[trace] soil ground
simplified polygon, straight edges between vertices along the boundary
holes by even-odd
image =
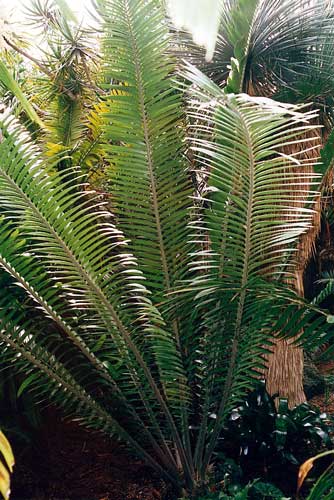
[[[330,393],[317,396],[313,397],[310,403],[311,403],[318,407],[324,412],[334,417],[334,393],[330,391]],[[321,362],[318,366],[319,372],[325,375],[334,375],[334,360],[325,362]]]
[[[70,500],[74,499],[87,500],[161,500],[166,493],[166,485],[151,473],[144,465],[128,455],[118,442],[113,442],[100,435],[86,430],[72,422],[64,422],[53,416],[48,424],[48,428],[43,429],[36,445],[20,449],[14,444],[14,451],[16,458],[15,471],[13,475],[11,500]]]

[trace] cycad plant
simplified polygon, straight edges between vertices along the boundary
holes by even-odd
[[[206,485],[214,451],[227,415],[254,384],[273,335],[291,336],[310,345],[329,338],[332,330],[326,314],[297,296],[293,287],[297,239],[311,226],[318,174],[311,172],[315,159],[309,157],[303,143],[319,147],[315,110],[242,94],[228,94],[192,65],[185,65],[180,75],[176,74],[175,46],[161,2],[157,0],[99,0],[97,7],[102,20],[102,66],[90,99],[84,95],[92,83],[84,81],[76,97],[87,116],[82,115],[81,134],[66,134],[76,140],[65,144],[49,123],[57,123],[54,106],[39,132],[30,134],[8,109],[1,120],[0,167],[0,265],[7,284],[0,292],[1,360],[25,377],[24,387],[28,387],[40,402],[51,402],[62,407],[64,412],[87,426],[119,438],[167,480],[193,496]],[[78,161],[89,157],[89,143],[104,174],[105,198],[88,184],[86,170]],[[62,98],[67,99],[74,88],[64,80]],[[72,21],[63,19],[62,29],[73,30]],[[285,152],[290,145],[299,145],[293,153]],[[56,72],[49,85],[59,85]],[[95,127],[85,121],[93,116]],[[297,200],[294,193],[297,188],[302,195]],[[45,147],[51,142],[61,147]]]
[[[296,268],[296,289],[300,295],[304,295],[303,278],[314,252],[316,239],[319,234],[321,223],[320,212],[325,213],[332,192],[333,140],[333,60],[334,45],[333,16],[333,3],[328,0],[318,0],[314,2],[307,0],[228,0],[222,2],[220,30],[214,55],[212,61],[205,62],[202,50],[195,46],[187,35],[179,35],[181,54],[201,68],[221,87],[230,92],[245,92],[251,95],[274,98],[276,100],[297,104],[307,102],[320,111],[316,120],[321,126],[320,134],[323,144],[327,143],[322,155],[323,163],[314,168],[324,173],[319,188],[322,194],[318,198],[312,227],[300,240],[298,246],[298,264]],[[291,407],[305,401],[305,395],[303,389],[303,348],[296,349],[289,341],[283,340],[275,343],[268,359],[268,368],[266,378],[268,390],[273,394],[278,393],[288,398]],[[310,142],[308,156],[315,158],[319,155]],[[285,152],[295,152],[296,146],[288,145]],[[296,199],[302,194],[296,190]]]

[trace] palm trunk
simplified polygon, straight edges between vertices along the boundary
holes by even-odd
[[[268,391],[271,395],[278,394],[280,398],[287,398],[289,407],[292,408],[306,401],[303,385],[304,357],[304,350],[293,342],[298,339],[293,339],[277,339],[274,343],[272,350],[272,354],[268,355],[268,369],[266,375],[266,386]],[[304,265],[297,271],[296,288],[299,295],[304,296],[303,283],[303,278],[304,270],[308,261],[305,255]]]
[[[296,339],[275,341],[272,349],[272,353],[268,357],[268,369],[265,376],[267,389],[270,394],[277,394],[281,397],[287,398],[291,408],[306,401],[303,385],[304,359],[304,350],[295,343]],[[315,249],[316,240],[321,228],[321,212],[327,201],[320,194],[313,208],[315,212],[312,227],[304,234],[300,240],[297,251],[297,268],[295,278],[295,289],[300,296],[304,298],[304,274]],[[322,182],[320,189],[321,193],[331,188],[333,181],[333,173],[331,169],[325,176]],[[318,150],[313,150],[313,155],[318,156]],[[308,172],[304,170],[303,174]]]
[[[267,389],[270,394],[277,394],[281,397],[287,398],[289,403],[290,408],[305,402],[306,399],[303,388],[303,365],[304,359],[303,349],[292,345],[291,340],[277,340],[272,353],[268,358],[268,370],[266,376],[266,385]]]

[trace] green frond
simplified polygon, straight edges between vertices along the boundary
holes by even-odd
[[[19,238],[19,232],[10,231],[6,223],[3,219],[0,225],[0,265],[15,281],[30,296],[49,319],[53,320],[96,369],[100,371],[102,375],[109,383],[113,384],[113,380],[103,363],[98,359],[76,332],[69,322],[64,319],[65,311],[65,305],[59,292],[59,287],[53,286],[52,281],[48,275],[44,272],[35,256],[25,252],[25,241]],[[47,287],[48,291],[47,297],[44,295]]]
[[[252,95],[273,96],[279,101],[299,103],[310,101],[326,107],[326,114],[331,114],[333,87],[333,52],[334,48],[333,13],[332,3],[325,0],[320,0],[312,4],[307,0],[269,0],[263,1],[229,0],[223,3],[220,31],[212,62],[206,63],[204,59],[204,52],[193,46],[186,36],[176,37],[176,41],[179,45],[179,54],[188,61],[197,66],[220,86],[225,86],[229,91],[238,93],[244,91]]]
[[[6,66],[3,61],[0,61],[0,80],[3,85],[15,96],[31,121],[36,124],[43,129],[45,126],[43,122],[37,114],[35,110],[31,104],[30,104],[22,90],[14,78],[9,70]]]
[[[201,341],[203,348],[202,359],[209,360],[204,384],[203,403],[203,419],[206,423],[209,413],[216,415],[203,463],[208,463],[225,417],[251,382],[249,375],[263,365],[262,357],[274,332],[275,317],[281,314],[276,307],[280,300],[279,284],[269,283],[277,273],[292,281],[294,265],[293,260],[282,270],[285,255],[291,253],[299,238],[312,224],[313,210],[306,207],[318,175],[311,172],[305,174],[305,166],[312,166],[314,162],[304,157],[299,148],[289,155],[284,153],[284,146],[297,144],[304,140],[304,133],[313,141],[318,141],[317,129],[312,123],[315,112],[303,112],[301,108],[277,103],[268,99],[252,98],[246,95],[226,95],[208,78],[192,66],[188,66],[184,76],[193,83],[188,114],[191,121],[189,132],[198,166],[197,174],[205,179],[206,186],[197,220],[193,225],[193,240],[201,244],[201,248],[194,254],[193,269],[198,275],[189,285],[194,301],[202,312],[204,335]],[[289,328],[284,323],[276,332],[284,330],[285,334],[296,335],[300,332],[300,324],[294,328],[294,323],[288,322]],[[289,303],[298,300],[292,292],[291,297],[282,297],[281,308],[287,307]],[[205,435],[199,437],[198,446],[203,449]],[[300,306],[305,316],[307,309],[294,303],[294,312]],[[322,316],[321,322],[326,324],[326,317]],[[296,190],[301,194],[296,200]]]
[[[183,133],[184,119],[182,112],[182,97],[174,84],[175,62],[169,53],[169,33],[160,2],[155,0],[113,0],[98,2],[103,22],[103,53],[106,96],[103,101],[108,110],[104,113],[104,148],[109,165],[106,172],[108,183],[107,190],[110,194],[110,207],[115,216],[116,223],[129,241],[129,247],[138,260],[138,265],[145,278],[145,284],[151,292],[153,305],[166,303],[167,294],[173,290],[188,272],[189,252],[188,242],[192,187],[184,156],[185,146]],[[174,309],[161,304],[160,309],[176,344],[183,363],[187,346],[185,331],[192,329],[185,319],[185,310],[179,317]],[[180,417],[187,450],[188,461],[192,461],[187,410],[183,406]],[[181,385],[179,391],[183,392]]]
[[[121,233],[108,223],[107,216],[97,205],[95,212],[85,193],[76,192],[70,183],[62,182],[64,178],[54,175],[50,176],[40,169],[38,159],[32,150],[28,152],[20,150],[13,139],[11,134],[1,144],[2,153],[7,155],[8,161],[2,167],[1,186],[6,192],[2,199],[2,207],[7,209],[11,208],[16,195],[22,197],[21,206],[15,208],[15,223],[30,244],[32,249],[51,273],[55,272],[59,281],[63,283],[61,290],[64,297],[68,296],[70,304],[74,300],[78,309],[93,305],[100,314],[109,331],[118,332],[120,328],[126,334],[127,329],[122,320],[128,321],[127,316],[130,311],[137,311],[138,328],[142,328],[148,313],[155,317],[160,330],[163,323],[145,295],[145,289],[140,283],[140,272],[131,269],[135,264],[134,258],[127,252],[115,255],[113,249],[125,246]],[[125,299],[126,306],[121,308],[115,295],[115,284],[120,287],[123,283],[129,298],[136,293],[136,303],[132,304]],[[32,184],[30,197],[27,183],[29,179]],[[101,217],[101,223],[95,224],[97,217]],[[55,197],[51,196],[51,189],[55,183],[55,188],[52,192]],[[44,242],[40,242],[42,234]],[[136,339],[135,332],[132,337]]]
[[[198,97],[201,101],[192,100],[190,104],[190,115],[195,125],[189,130],[194,137],[193,148],[205,174],[209,176],[205,198],[210,207],[201,223],[209,231],[211,247],[208,257],[212,264],[213,275],[238,277],[241,283],[244,270],[252,275],[278,272],[282,261],[282,255],[312,223],[313,211],[305,206],[319,175],[304,170],[317,162],[304,156],[303,150],[297,149],[290,154],[284,153],[284,145],[292,146],[308,141],[319,143],[317,127],[311,124],[316,115],[315,111],[303,112],[303,108],[277,103],[268,99],[252,98],[246,95],[236,95],[226,96],[198,71],[189,66],[188,76],[205,90],[198,90]],[[235,232],[232,242],[224,239],[223,230]],[[213,124],[212,137],[206,124],[209,118]],[[300,194],[296,201],[295,190]]]
[[[312,303],[318,305],[334,293],[334,276],[329,273],[324,274],[321,279],[319,279],[317,283],[326,285],[323,288],[320,292],[312,301]]]
[[[105,184],[105,168],[106,168],[104,144],[104,121],[103,114],[107,111],[107,107],[103,101],[94,105],[87,117],[86,132],[83,139],[72,156],[74,165],[79,165],[82,171],[86,173],[90,184],[95,187],[101,187],[101,184]]]
[[[50,103],[48,115],[46,119],[48,130],[46,146],[47,146],[46,155],[54,158],[57,154],[61,158],[68,157],[78,147],[84,135],[85,129],[83,121],[83,112],[81,103],[70,99],[66,96],[58,96],[55,101]],[[71,165],[63,159],[59,167],[65,169]]]
[[[129,252],[121,233],[109,223],[109,216],[92,196],[73,187],[73,183],[66,180],[66,174],[56,174],[51,166],[42,165],[43,160],[36,149],[30,145],[24,132],[12,121],[3,122],[3,139],[0,145],[0,208],[7,224],[18,232],[20,240],[24,240],[24,249],[33,257],[26,263],[21,261],[22,253],[19,246],[3,246],[2,265],[38,304],[47,316],[51,318],[90,361],[102,372],[101,362],[95,360],[94,345],[103,332],[108,338],[108,349],[110,358],[104,358],[104,366],[111,367],[110,373],[113,377],[112,360],[118,359],[122,360],[123,377],[114,381],[126,400],[132,405],[130,394],[137,395],[133,402],[135,412],[146,412],[157,439],[162,440],[164,432],[172,433],[177,441],[179,435],[170,411],[179,411],[180,401],[186,397],[185,377],[175,341],[165,329],[164,322],[156,309],[149,300],[134,258]],[[166,421],[161,430],[157,424],[155,413],[158,406],[164,413]],[[172,410],[166,405],[169,400]]]
[[[109,95],[104,99],[109,111],[105,114],[105,150],[110,166],[108,170],[109,190],[112,196],[112,207],[119,227],[130,240],[129,246],[136,256],[154,300],[161,303],[165,293],[173,288],[184,272],[187,258],[187,223],[189,215],[191,187],[182,155],[184,150],[182,100],[172,81],[175,64],[168,52],[168,30],[159,3],[155,0],[113,0],[99,3],[104,22],[104,37],[103,44],[106,80],[112,83],[104,86]]]
[[[330,465],[325,471],[319,478],[314,485],[310,493],[307,497],[307,500],[318,500],[316,499],[330,500],[333,496],[334,492],[333,481],[334,476],[333,465]]]
[[[84,423],[86,427],[90,427],[97,430],[102,430],[110,435],[115,435],[129,443],[132,447],[156,469],[168,477],[168,472],[164,471],[159,465],[125,429],[86,391],[82,380],[76,380],[57,359],[55,355],[47,350],[43,344],[35,342],[35,337],[31,334],[33,327],[30,320],[25,320],[23,326],[20,325],[21,315],[13,311],[9,314],[5,314],[8,310],[6,298],[1,297],[1,321],[0,342],[2,346],[1,358],[6,359],[13,365],[15,370],[23,370],[30,379],[30,389],[37,394],[39,399],[46,399],[62,407],[67,414]]]
[[[332,22],[332,5],[325,0],[320,0],[312,5],[305,0],[284,1],[272,0],[268,2],[262,2],[252,33],[250,43],[252,60],[250,70],[251,79],[256,82],[257,89],[264,74],[270,88],[274,90],[276,85],[279,94],[286,89],[288,94],[294,87],[297,93],[304,83],[304,88],[297,102],[302,102],[306,100],[314,100],[317,96],[326,94],[331,81],[334,42]],[[270,35],[270,44],[266,43]]]

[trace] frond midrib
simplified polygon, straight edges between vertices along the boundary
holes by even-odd
[[[41,372],[46,374],[49,380],[57,383],[58,387],[63,387],[70,393],[74,394],[75,398],[83,403],[85,407],[90,407],[93,414],[97,416],[104,424],[103,426],[106,431],[106,423],[108,429],[115,429],[119,435],[133,447],[140,455],[144,457],[151,466],[156,470],[160,471],[164,476],[169,478],[175,485],[176,479],[172,476],[157,462],[154,459],[114,418],[101,407],[99,403],[92,398],[81,386],[75,386],[65,381],[64,378],[59,375],[47,365],[37,358],[30,352],[25,349],[8,337],[0,330],[0,337],[14,350],[18,352],[33,366],[39,369]]]
[[[147,163],[151,187],[154,217],[155,220],[161,259],[164,273],[166,288],[168,292],[171,288],[171,281],[164,242],[163,237],[158,201],[156,180],[154,172],[153,155],[149,131],[149,125],[146,112],[145,101],[145,92],[143,82],[142,71],[139,52],[132,25],[132,18],[128,0],[124,0],[128,30],[129,30],[134,56],[134,60],[137,86],[142,124],[147,155]]]
[[[203,463],[205,467],[209,462],[216,443],[217,438],[221,429],[222,420],[233,383],[233,375],[238,353],[238,347],[241,330],[243,312],[246,295],[246,286],[248,281],[249,271],[249,261],[251,248],[252,224],[251,225],[253,207],[255,172],[255,165],[254,148],[252,138],[248,128],[248,125],[243,115],[240,111],[237,106],[233,106],[233,111],[237,114],[242,125],[246,140],[249,154],[249,182],[247,206],[245,225],[245,239],[243,257],[243,266],[240,287],[240,295],[238,301],[232,344],[231,355],[224,385],[222,398],[217,415],[216,423],[208,445]]]
[[[150,182],[154,217],[159,245],[161,262],[164,274],[165,288],[165,292],[171,291],[172,281],[170,275],[163,235],[159,209],[158,196],[157,194],[158,190],[154,172],[153,151],[149,131],[149,125],[146,111],[145,100],[145,95],[139,51],[133,29],[133,21],[128,0],[123,0],[126,14],[126,22],[130,36],[132,48],[134,56],[135,71],[140,111],[147,157],[147,164]],[[176,342],[181,353],[181,347],[179,329],[176,321],[173,319],[172,324],[173,331],[176,338]],[[184,454],[184,452],[177,429],[173,422],[173,433],[176,440],[179,453]],[[191,464],[191,457],[188,452],[188,457],[184,456],[182,459],[187,469]],[[165,411],[170,411],[164,403]],[[190,471],[189,477],[193,476]],[[171,417],[170,421],[172,424],[173,420]]]
[[[101,289],[95,283],[93,279],[76,258],[72,251],[60,237],[44,215],[23,190],[12,180],[10,176],[1,170],[2,174],[18,194],[25,199],[28,206],[37,216],[41,222],[45,225],[69,258],[81,277],[87,282],[100,300],[103,305],[109,312],[117,327],[121,333],[128,347],[133,354],[138,364],[141,368],[150,387],[166,418],[175,440],[178,445],[178,449],[182,454],[182,448],[181,439],[172,415],[169,408],[160,391],[147,365],[137,347],[131,339],[131,334],[125,326]],[[104,321],[108,330],[109,330],[107,322]]]

